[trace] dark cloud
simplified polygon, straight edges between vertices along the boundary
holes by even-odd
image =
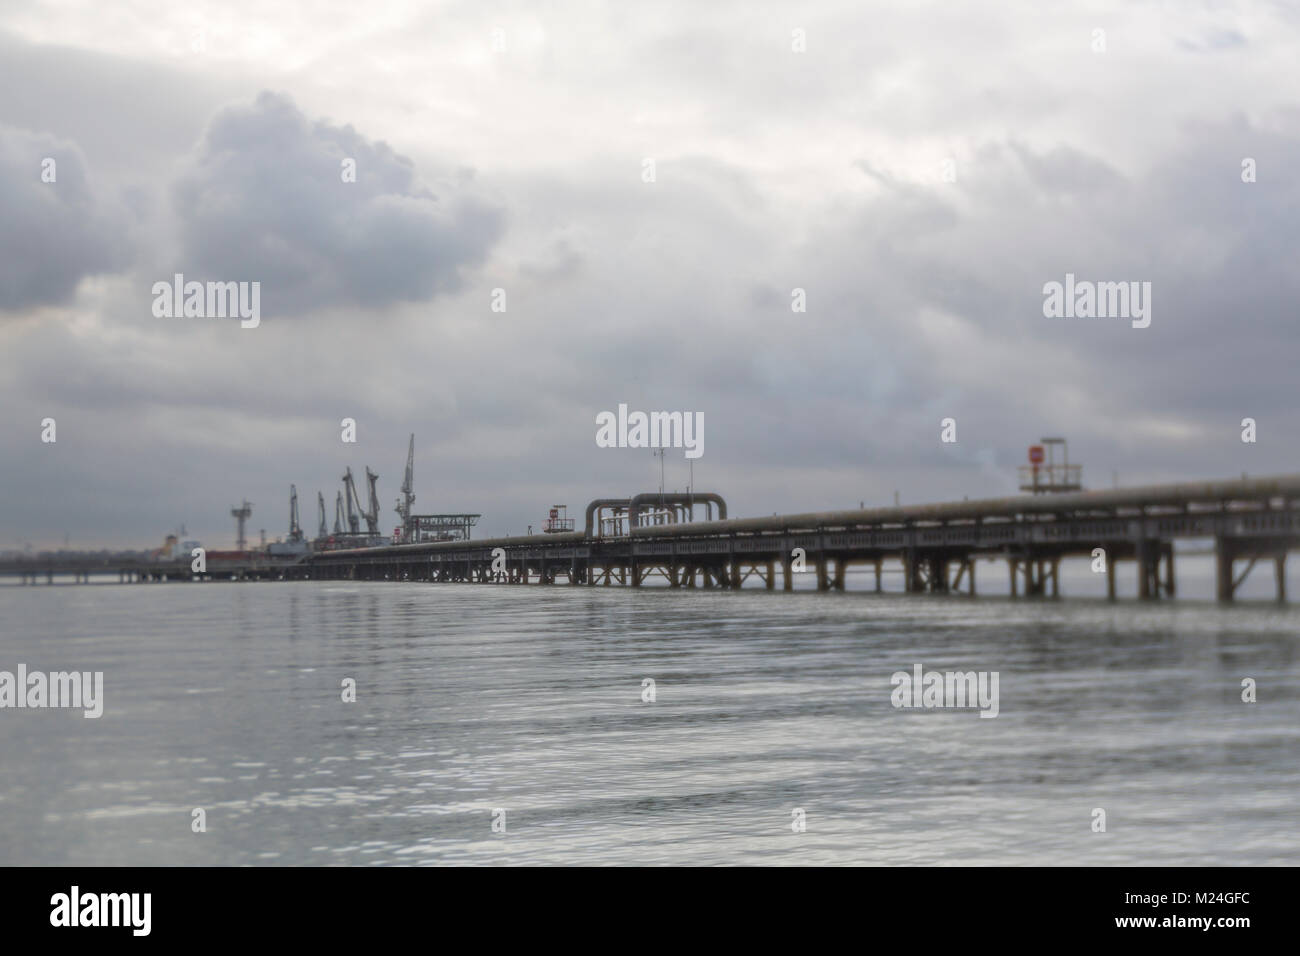
[[[45,134],[0,126],[0,206],[4,220],[0,232],[0,311],[10,312],[66,303],[72,299],[80,281],[87,276],[117,270],[128,261],[124,246],[128,223],[123,213],[96,199],[89,184],[84,158],[76,145]],[[53,181],[44,181],[43,172],[51,169]]]
[[[216,115],[172,191],[180,233],[180,253],[160,276],[179,271],[199,280],[261,281],[263,315],[298,313],[317,307],[383,307],[394,303],[420,301],[459,288],[463,269],[481,262],[504,228],[501,211],[470,193],[464,176],[433,191],[420,182],[411,162],[384,143],[370,141],[349,127],[309,120],[288,97],[263,92],[251,106],[229,107]],[[344,182],[344,162],[355,161],[356,182]]]

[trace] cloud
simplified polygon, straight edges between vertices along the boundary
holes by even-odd
[[[412,163],[384,143],[368,140],[351,127],[309,120],[287,96],[263,92],[252,105],[226,108],[214,118],[172,189],[172,199],[180,235],[174,270],[200,280],[261,281],[264,315],[297,314],[319,307],[383,307],[397,303],[422,301],[460,288],[463,270],[480,263],[504,230],[501,211],[472,193],[467,175],[432,192],[418,180]],[[355,162],[355,182],[344,180],[349,160]]]
[[[124,238],[128,224],[123,211],[96,199],[88,181],[85,159],[76,144],[44,134],[0,125],[0,208],[5,212],[0,238],[0,311],[11,312],[67,303],[72,299],[83,277],[120,269],[128,259]]]
[[[1296,92],[1285,82],[1297,26],[1267,13],[1253,25],[1228,10],[1170,18],[1133,4],[1062,19],[1027,3],[979,6],[936,20],[931,4],[888,12],[825,2],[789,18],[736,20],[740,5],[602,14],[561,3],[543,19],[462,4],[357,34],[259,11],[258,35],[293,38],[293,61],[214,29],[203,57],[189,54],[187,30],[123,32],[90,4],[74,20],[98,54],[58,46],[73,18],[24,30],[39,46],[0,42],[0,73],[20,94],[0,102],[0,122],[76,141],[94,171],[97,200],[138,191],[149,244],[124,275],[81,282],[74,307],[44,321],[0,324],[0,449],[19,508],[0,526],[0,548],[61,531],[131,544],[184,520],[198,538],[230,542],[229,504],[248,497],[272,533],[283,533],[287,484],[332,498],[344,466],[376,468],[388,518],[413,430],[421,509],[483,511],[483,534],[535,525],[547,504],[657,487],[660,463],[647,452],[594,446],[594,413],[618,406],[704,412],[708,447],[693,476],[743,515],[819,507],[1010,493],[1026,442],[1059,431],[1095,487],[1119,467],[1124,483],[1293,470],[1300,425],[1294,370],[1300,229]],[[152,317],[147,292],[177,269],[200,279],[263,279],[263,300],[311,320],[239,326]],[[1088,280],[1152,280],[1154,324],[1044,318],[1041,287],[1069,272]],[[1175,39],[1241,31],[1248,47],[1192,56]],[[361,445],[339,444],[341,417],[361,422]],[[59,445],[38,443],[42,416],[58,416]],[[665,483],[683,488],[688,464],[669,455]],[[1257,418],[1262,441],[1243,446],[1238,422]],[[939,421],[957,418],[959,443],[939,443]],[[509,312],[489,311],[492,287],[508,288]],[[790,51],[791,27],[808,28],[808,53]],[[1091,29],[1106,26],[1110,53],[1091,52]],[[358,183],[341,182],[340,161],[357,158]],[[807,290],[808,312],[790,311],[794,287]],[[642,158],[657,159],[657,182],[641,181]],[[1258,182],[1241,181],[1244,158],[1258,161]],[[509,34],[505,52],[490,47],[496,25]]]

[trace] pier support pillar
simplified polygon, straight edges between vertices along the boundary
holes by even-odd
[[[769,559],[766,563],[766,577],[765,581],[767,590],[773,590],[775,586],[775,560]]]
[[[951,589],[961,594],[961,584],[964,578],[968,578],[967,593],[973,596],[975,592],[975,557],[968,555],[959,560],[957,573],[951,584]]]
[[[1116,559],[1112,556],[1116,553],[1113,549],[1107,551],[1105,558],[1106,564],[1107,590],[1107,599],[1111,601],[1116,601],[1116,574],[1115,569]]]
[[[741,562],[733,555],[730,565],[730,586],[734,589],[740,589],[742,584]]]
[[[882,559],[877,557],[874,561],[875,592],[879,594],[882,590]]]
[[[909,549],[902,554],[904,577],[904,587],[905,593],[915,593],[925,590],[920,575],[920,561],[914,550]]]
[[[1023,558],[1009,558],[1011,570],[1011,593],[1013,597],[1017,596],[1018,579],[1023,573],[1024,581],[1024,597],[1040,597],[1046,594],[1049,566],[1054,564],[1053,560],[1028,556]]]
[[[837,558],[835,562],[835,571],[833,585],[834,589],[840,591],[845,591],[845,575],[848,562],[846,558]]]
[[[1283,552],[1275,556],[1274,560],[1275,564],[1275,574],[1277,590],[1277,601],[1280,603],[1285,603],[1287,599],[1286,584],[1286,572],[1285,568],[1286,564],[1287,554]]]
[[[1143,539],[1138,542],[1136,552],[1138,576],[1138,599],[1149,600],[1159,597],[1159,551],[1154,542],[1148,539]]]
[[[819,591],[825,591],[830,589],[830,581],[828,575],[827,564],[827,560],[824,554],[819,554],[815,561],[815,565],[817,578],[817,586]]]
[[[1234,597],[1233,565],[1235,556],[1233,544],[1227,539],[1219,536],[1216,540],[1216,599],[1221,602],[1231,602]]]
[[[792,558],[788,553],[782,557],[783,591],[791,591],[793,586],[792,583],[792,576],[793,572],[792,565]]]
[[[949,590],[948,563],[947,559],[941,556],[931,556],[927,562],[928,567],[929,591],[937,593],[945,593]]]

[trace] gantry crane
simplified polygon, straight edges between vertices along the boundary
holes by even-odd
[[[353,534],[359,533],[359,517],[365,519],[369,535],[378,534],[379,505],[376,490],[376,483],[379,476],[366,467],[365,472],[368,485],[368,500],[369,510],[362,506],[350,468],[348,467],[343,478],[346,492],[349,526]]]
[[[368,484],[369,511],[360,512],[366,521],[369,534],[374,535],[379,533],[379,519],[380,507],[376,489],[376,484],[379,476],[366,467],[366,476]]]
[[[413,491],[413,473],[414,435],[412,434],[409,441],[408,454],[403,483],[401,487],[402,497],[397,499],[396,511],[402,519],[401,526],[402,542],[411,542],[411,518],[412,508],[415,498]]]
[[[357,512],[362,510],[356,491],[354,479],[349,466],[348,466],[342,479],[344,486],[344,495],[347,511],[347,522],[349,533],[354,534],[359,534],[359,521]]]
[[[303,540],[303,533],[300,526],[299,519],[299,512],[298,497],[295,485],[291,483],[290,506],[289,540],[295,542]]]

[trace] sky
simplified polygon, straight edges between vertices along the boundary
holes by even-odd
[[[1029,443],[1062,434],[1089,487],[1300,472],[1296,362],[1300,355],[1300,6],[1268,2],[997,2],[299,3],[63,1],[0,3],[0,549],[154,547],[179,526],[211,548],[234,545],[233,505],[252,501],[251,535],[284,536],[292,482],[310,533],[320,490],[331,512],[344,468],[379,473],[380,527],[390,532],[410,434],[414,432],[416,512],[480,512],[479,536],[539,530],[549,507],[654,490],[695,488],[724,495],[734,516],[1011,495]],[[703,415],[703,455],[597,446],[596,416],[619,407]],[[260,283],[260,322],[155,314],[153,285],[179,272],[188,280]],[[1150,283],[1150,326],[1138,329],[1127,317],[1047,317],[1044,286],[1070,275],[1085,281]],[[356,421],[356,443],[342,441],[345,418]]]

